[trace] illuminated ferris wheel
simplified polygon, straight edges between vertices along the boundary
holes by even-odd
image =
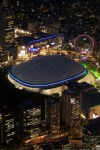
[[[94,42],[93,37],[92,39],[89,35],[85,34],[83,34],[78,36],[77,36],[74,41],[74,46],[77,51],[81,54],[83,54],[81,53],[87,54],[91,52],[92,52],[94,46]]]

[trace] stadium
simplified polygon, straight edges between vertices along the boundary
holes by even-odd
[[[14,84],[17,88],[22,89],[30,90],[43,93],[44,94],[49,94],[53,93],[52,91],[54,88],[54,94],[55,92],[57,93],[59,92],[58,87],[63,88],[67,87],[65,85],[66,83],[76,81],[82,78],[87,74],[87,70],[80,64],[71,59],[66,57],[67,56],[59,55],[50,55],[46,56],[38,56],[28,61],[22,63],[16,66],[15,66],[9,71],[8,78],[10,81],[10,82]]]

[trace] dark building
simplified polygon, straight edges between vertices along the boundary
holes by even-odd
[[[67,86],[70,90],[72,89],[73,91],[73,88],[76,90],[80,91],[82,94],[81,109],[87,119],[89,119],[89,117],[90,113],[89,115],[90,111],[89,110],[92,105],[93,107],[95,102],[95,105],[98,105],[99,103],[95,101],[94,103],[94,99],[92,102],[90,96],[91,94],[91,97],[92,97],[91,93],[92,95],[94,92],[94,94],[98,92],[98,90],[92,85],[86,82],[82,82],[78,83],[79,82],[74,82],[72,83],[68,83]]]
[[[45,125],[48,130],[54,133],[54,132],[58,132],[60,129],[60,101],[56,98],[52,96],[52,97],[47,98],[45,101]]]
[[[73,89],[74,90],[65,90],[62,94],[62,103],[61,101],[62,105],[61,107],[62,111],[62,121],[65,122],[66,126],[80,125],[80,121],[81,107],[81,92],[78,91]]]
[[[20,123],[22,131],[22,132],[23,137],[21,138],[26,138],[26,137],[30,138],[35,137],[40,133],[41,119],[41,106],[37,105],[33,100],[29,99],[29,100],[24,101],[20,103],[19,107],[20,111]]]
[[[79,82],[74,82],[72,83],[68,83],[67,86],[69,89],[73,89],[73,87],[78,90],[82,92],[87,92],[90,91],[88,92],[95,90],[96,90],[96,87],[95,89],[93,85],[86,82],[82,82],[78,83]]]
[[[84,147],[82,148],[87,149],[99,150],[100,148],[100,117],[98,118],[89,120],[88,124],[84,126],[83,134],[84,132],[83,141],[83,145]]]
[[[8,147],[13,143],[15,134],[15,122],[13,109],[10,108],[5,102],[0,100],[0,149],[5,147]]]
[[[12,10],[5,8],[0,8],[0,50],[3,51],[8,51],[8,49],[10,53],[11,49],[13,49],[15,45],[14,40],[14,12]]]

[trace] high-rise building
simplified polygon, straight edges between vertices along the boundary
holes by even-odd
[[[40,133],[41,119],[41,106],[38,106],[34,104],[34,101],[30,100],[29,99],[27,103],[27,101],[22,102],[19,107],[20,107],[20,117],[21,115],[20,119],[21,123],[21,127],[23,135],[26,135],[22,138],[29,137],[35,137]]]
[[[4,8],[0,9],[0,50],[5,51],[6,51],[10,50],[10,52],[12,48],[13,49],[15,44],[14,41],[14,12],[11,10],[7,8]]]
[[[9,109],[8,106],[9,105],[7,105],[3,102],[0,101],[0,147],[1,149],[3,145],[3,147],[6,146],[4,147],[8,146],[13,142],[15,134],[14,116],[13,109]]]
[[[48,97],[45,101],[45,125],[47,129],[51,132],[55,132],[59,131],[60,127],[60,102],[57,98],[52,96],[53,97]]]
[[[76,125],[80,125],[80,121],[81,107],[81,92],[80,92],[76,90],[65,90],[62,94],[62,98],[61,105],[62,103],[61,107],[62,111],[60,112],[62,112],[61,117],[62,115],[62,120],[66,125],[66,126],[70,125],[68,126],[72,126],[76,124]]]
[[[95,109],[91,109],[90,110],[91,106],[96,105],[99,103],[95,103],[94,99],[92,103],[91,98],[89,98],[90,93],[92,93],[92,94],[96,92],[97,94],[97,89],[92,85],[86,82],[84,82],[78,81],[80,82],[76,82],[68,83],[67,86],[69,89],[73,89],[73,88],[81,92],[82,94],[81,109],[81,113],[84,114],[85,118],[89,119],[93,119],[89,117],[97,112],[93,110]],[[94,117],[96,117],[95,115]]]

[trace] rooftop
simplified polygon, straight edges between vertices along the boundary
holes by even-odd
[[[93,134],[97,134],[98,135],[99,134],[100,136],[100,117],[98,118],[97,118],[89,120],[87,125],[85,125],[85,129],[88,131],[89,131]]]
[[[48,56],[39,56],[30,60],[20,64],[12,68],[9,73],[10,78],[14,81],[15,81],[21,85],[28,87],[35,88],[48,88],[61,86],[63,84],[70,81],[78,80],[86,75],[87,72],[85,68],[81,65],[73,60],[66,57],[67,56],[57,55],[50,55]]]

